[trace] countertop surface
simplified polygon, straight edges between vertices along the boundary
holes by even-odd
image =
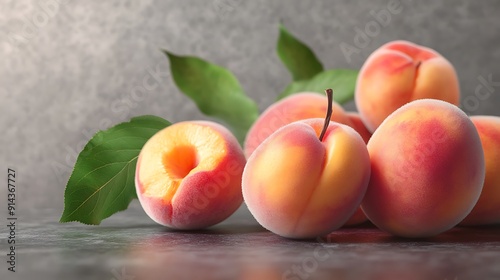
[[[354,228],[338,230],[323,238],[307,241],[295,241],[282,238],[260,227],[251,217],[244,206],[231,217],[218,225],[202,231],[190,232],[172,231],[154,223],[137,206],[105,220],[100,226],[88,226],[75,223],[59,224],[56,216],[47,216],[34,222],[19,222],[17,229],[16,273],[9,272],[5,263],[0,273],[1,279],[113,279],[117,280],[152,279],[369,279],[500,279],[500,227],[478,228],[456,228],[433,238],[416,240],[397,238],[382,232],[369,224]],[[7,255],[6,246],[2,246],[1,255]]]

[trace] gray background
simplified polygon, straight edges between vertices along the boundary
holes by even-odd
[[[274,101],[276,96],[290,81],[289,75],[276,56],[275,48],[280,18],[292,33],[310,45],[327,68],[359,68],[370,53],[384,43],[396,39],[405,39],[436,49],[454,64],[459,75],[463,101],[468,96],[469,106],[463,106],[467,113],[500,115],[500,85],[494,85],[488,94],[474,95],[482,77],[500,82],[500,35],[500,1],[419,1],[401,0],[402,13],[392,15],[388,25],[380,29],[359,52],[346,59],[340,48],[341,43],[354,45],[355,28],[363,29],[374,19],[371,13],[386,9],[390,0],[364,1],[280,1],[206,0],[162,1],[158,0],[126,1],[67,1],[48,14],[40,5],[48,0],[1,0],[0,8],[0,112],[2,178],[6,178],[6,167],[16,168],[18,178],[18,204],[23,220],[33,220],[47,212],[62,212],[64,189],[77,153],[94,132],[137,115],[148,114],[158,115],[173,122],[192,119],[203,119],[194,104],[180,93],[168,74],[168,60],[158,49],[165,48],[178,54],[199,56],[228,68],[234,72],[249,95],[264,109]],[[147,71],[158,67],[164,74],[155,89],[148,91],[140,101],[131,101],[133,87],[141,86],[144,78],[151,74]],[[6,197],[5,186],[0,186],[2,206]],[[34,18],[38,25],[28,24]]]

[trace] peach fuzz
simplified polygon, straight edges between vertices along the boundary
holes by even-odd
[[[368,219],[360,207],[358,207],[358,208],[350,218],[344,223],[343,227],[350,227],[359,225],[368,221]]]
[[[368,143],[369,139],[371,138],[372,134],[366,127],[363,122],[358,112],[346,112],[346,115],[348,119],[348,121],[347,125],[351,126],[353,128],[358,132],[365,142],[366,143]]]
[[[324,118],[327,110],[328,101],[326,97],[318,93],[306,92],[294,94],[279,101],[268,107],[259,117],[249,130],[244,145],[245,154],[248,158],[259,145],[276,130],[287,124],[304,119],[315,118]],[[348,125],[349,121],[342,107],[336,103],[333,103],[333,114],[330,120]]]
[[[141,151],[137,162],[135,182],[138,198],[145,212],[157,223],[176,229],[197,229],[207,227],[221,222],[233,213],[242,204],[241,181],[242,172],[246,161],[243,153],[235,137],[224,127],[216,123],[205,121],[187,121],[174,124],[156,133],[144,146]]]
[[[364,212],[372,223],[381,229],[394,235],[405,237],[429,237],[450,229],[459,223],[471,211],[478,199],[482,189],[485,173],[484,157],[478,132],[466,114],[457,107],[447,102],[431,99],[412,101],[393,112],[380,126],[372,136],[367,146],[370,155],[372,172],[368,189],[361,205]]]
[[[482,192],[477,203],[471,212],[461,223],[461,225],[485,225],[500,224],[500,142],[500,117],[494,116],[473,116],[471,119],[479,133],[484,153],[486,173]]]
[[[369,131],[374,132],[386,117],[401,106],[413,100],[430,98],[442,100],[453,104],[458,105],[460,96],[458,79],[453,65],[436,51],[407,41],[393,41],[382,46],[371,54],[362,67],[357,80],[355,96],[356,107],[360,113],[362,119]]]
[[[345,112],[348,119],[348,123],[347,124],[360,134],[365,143],[369,143],[368,142],[372,134],[368,130],[365,126],[357,112]],[[358,225],[363,223],[368,220],[366,216],[363,212],[361,208],[359,208],[343,226],[348,227]]]
[[[329,121],[322,139],[321,135],[325,124],[323,119],[307,119],[289,124],[279,129],[269,137],[251,154],[243,173],[242,183],[244,200],[255,219],[265,228],[283,237],[300,239],[311,238],[327,234],[343,225],[357,210],[365,192],[370,175],[369,156],[365,144],[359,134],[349,126]]]

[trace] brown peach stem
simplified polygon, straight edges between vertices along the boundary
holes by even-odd
[[[319,140],[322,141],[325,134],[329,125],[333,109],[332,110],[333,94],[333,90],[331,89],[327,89],[325,90],[328,100],[328,105],[327,112],[323,128],[319,137]]]

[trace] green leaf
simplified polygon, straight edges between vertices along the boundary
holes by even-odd
[[[281,60],[291,73],[294,81],[297,81],[311,78],[317,74],[323,71],[323,67],[321,63],[310,48],[287,31],[284,26],[280,23],[280,32],[277,44],[277,53]]]
[[[257,118],[259,114],[258,108],[255,102],[247,96],[236,78],[231,72],[224,68],[196,57],[188,56],[178,56],[164,50],[170,61],[170,66],[173,79],[176,84],[181,91],[195,102],[200,111],[206,115],[211,116],[227,124],[239,141],[243,143],[248,130]]]
[[[287,86],[287,88],[279,95],[278,99],[280,99],[295,93],[307,91],[310,92],[316,92],[324,95],[324,90],[328,88],[332,88],[334,92],[334,100],[340,104],[343,104],[353,99],[355,90],[355,87],[358,71],[345,69],[332,69],[320,73],[308,80],[299,81],[293,82]]]
[[[97,132],[80,153],[66,187],[65,194],[65,207],[60,222],[67,222],[76,221],[86,224],[98,225],[104,219],[115,213],[126,209],[131,201],[137,197],[134,183],[136,162],[141,149],[148,139],[160,130],[170,125],[168,121],[158,117],[145,115],[133,118],[128,122],[119,124],[107,130]]]

